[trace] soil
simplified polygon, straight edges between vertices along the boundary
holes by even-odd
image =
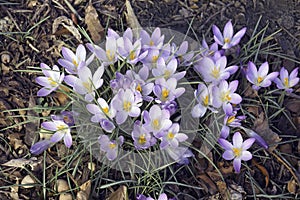
[[[85,21],[85,10],[89,2],[85,0],[44,0],[32,0],[10,1],[0,0],[0,54],[1,58],[0,79],[0,163],[5,163],[11,159],[27,157],[30,147],[38,138],[36,138],[40,122],[36,120],[34,116],[49,116],[50,112],[27,109],[16,111],[8,111],[13,109],[30,108],[36,106],[45,107],[61,106],[65,104],[64,98],[53,94],[49,99],[35,97],[39,87],[33,80],[37,75],[36,71],[42,61],[50,66],[56,64],[63,46],[74,48],[81,42],[85,43],[89,41],[83,37],[80,41],[60,24],[55,31],[53,26],[55,19],[64,15],[74,23],[86,29],[88,25]],[[246,42],[251,36],[259,19],[261,20],[257,28],[259,31],[268,24],[267,36],[281,29],[279,33],[275,35],[274,41],[278,43],[277,53],[285,54],[290,58],[294,58],[296,62],[289,59],[276,57],[260,58],[272,60],[272,70],[278,70],[282,65],[290,70],[300,65],[300,0],[294,0],[219,0],[135,0],[130,3],[142,27],[160,27],[169,28],[184,33],[191,28],[194,32],[188,32],[190,37],[200,41],[205,37],[212,36],[211,28],[213,24],[223,28],[228,19],[233,21],[235,31],[247,26],[247,33],[241,42]],[[128,25],[125,17],[126,9],[124,1],[118,0],[90,0],[98,15],[103,28],[109,27],[122,32]],[[1,189],[1,186],[10,185],[17,182],[6,174],[9,167],[0,167],[6,173],[0,172],[0,199],[7,199],[11,190]],[[281,172],[282,168],[280,163],[274,161],[274,165],[265,166],[272,177]],[[19,197],[33,199],[39,197],[39,190],[35,189],[30,192],[23,190],[24,194]],[[285,187],[287,182],[292,178],[291,174],[282,174],[284,180],[280,181],[276,180],[278,184]],[[18,168],[13,168],[16,177],[23,178],[28,172]],[[291,129],[297,139],[300,135],[299,130]],[[271,187],[265,189],[269,193],[274,192]],[[264,181],[258,177],[259,182],[263,185]],[[293,146],[291,152],[298,151]],[[203,195],[194,193],[195,197]],[[206,197],[211,198],[209,191]],[[52,163],[49,157],[46,161]],[[238,180],[228,180],[233,183]],[[293,101],[300,101],[296,97]],[[37,159],[43,159],[42,155]],[[55,158],[59,161],[59,155]],[[295,111],[298,117],[299,112]]]

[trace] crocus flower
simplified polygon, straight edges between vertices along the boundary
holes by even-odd
[[[113,91],[113,93],[117,93],[120,89],[129,89],[132,83],[132,78],[124,75],[122,73],[118,72],[116,72],[116,79],[111,80],[110,82],[110,86]]]
[[[206,112],[208,108],[212,103],[211,92],[212,86],[211,84],[209,88],[203,83],[199,83],[198,86],[197,90],[194,93],[195,98],[197,102],[197,103],[193,108],[191,112],[191,113],[194,118],[203,117]]]
[[[161,109],[158,105],[154,105],[150,108],[149,112],[145,110],[143,113],[143,118],[145,122],[145,127],[149,132],[153,132],[154,136],[156,136],[156,134],[162,131],[166,130],[172,125],[172,121],[168,118],[170,118],[170,113],[166,110],[161,110]]]
[[[203,79],[206,83],[211,83],[217,84],[221,81],[223,80],[227,80],[230,76],[230,75],[235,73],[238,69],[238,66],[231,66],[226,68],[227,63],[227,59],[226,56],[221,57],[215,61],[211,58],[209,57],[205,57],[197,63],[194,67],[196,71],[200,73]]]
[[[93,75],[91,71],[88,67],[84,67],[80,69],[78,69],[78,77],[80,78],[77,78],[73,86],[75,91],[80,94],[85,95],[85,100],[90,102],[91,101],[94,99],[95,95],[95,90],[101,87],[103,83],[103,79],[101,79],[102,76],[104,72],[104,66],[102,65],[98,67],[98,68]]]
[[[151,197],[146,197],[145,195],[141,194],[140,193],[137,197],[137,200],[155,200]],[[168,198],[166,194],[164,193],[160,194],[160,195],[158,199],[159,200],[175,200],[175,198],[169,199]]]
[[[124,45],[120,46],[118,49],[118,53],[119,53],[121,58],[123,58],[127,62],[133,65],[134,65],[139,61],[146,57],[148,53],[148,51],[146,51],[142,53],[140,53],[141,51],[141,42],[142,41],[138,40],[133,43],[132,42],[129,38],[125,37],[123,38],[124,42]]]
[[[45,77],[43,77],[41,76],[36,78],[36,82],[44,87],[37,92],[37,96],[46,96],[57,89],[62,82],[64,78],[64,73],[61,74],[59,70],[58,66],[54,65],[52,70],[48,65],[44,64],[46,63],[41,63],[40,66]]]
[[[184,147],[180,146],[175,148],[171,146],[166,146],[168,147],[164,149],[168,154],[171,158],[179,164],[188,164],[189,162],[188,158],[194,156],[194,154],[186,147]]]
[[[187,41],[183,41],[179,47],[175,47],[177,46],[173,43],[171,49],[172,54],[173,54],[177,57],[178,61],[179,64],[183,65],[188,66],[193,63],[191,61],[194,55],[194,52],[190,51],[189,53],[188,50],[188,43]]]
[[[160,147],[161,149],[165,149],[168,146],[172,146],[170,147],[176,148],[179,146],[179,142],[182,142],[188,139],[188,137],[187,135],[183,133],[179,133],[179,124],[177,123],[173,123],[167,130],[156,135],[157,137],[161,139]]]
[[[156,27],[151,36],[144,30],[141,30],[140,35],[142,44],[144,49],[152,48],[156,48],[158,49],[162,47],[164,39],[164,35],[161,35],[161,31],[160,28]]]
[[[216,42],[212,44],[209,47],[208,45],[205,39],[206,38],[203,38],[202,43],[202,45],[200,49],[200,54],[204,57],[212,57],[215,53],[216,52],[218,51],[218,44]]]
[[[177,64],[178,64],[176,59],[174,58],[170,60],[168,64],[166,64],[163,58],[159,58],[157,62],[157,67],[152,69],[152,73],[154,77],[162,77],[166,79],[166,80],[170,78],[175,78],[177,81],[181,79],[185,76],[186,72],[186,71],[175,73],[177,68]]]
[[[106,43],[105,50],[104,50],[100,47],[96,45],[88,43],[87,46],[88,49],[95,54],[95,55],[103,64],[105,66],[112,64],[114,64],[117,60],[117,40],[114,35],[110,37],[106,37]]]
[[[224,106],[223,107],[225,114],[224,120],[224,124],[221,130],[221,136],[219,137],[226,139],[228,136],[230,132],[230,127],[240,127],[241,125],[241,123],[239,123],[247,117],[243,116],[236,116],[237,114],[237,112],[235,111],[230,103],[229,103]]]
[[[233,34],[233,27],[231,21],[228,21],[225,26],[222,34],[219,28],[215,25],[214,24],[212,28],[214,36],[214,40],[220,45],[221,45],[223,49],[228,49],[238,44],[244,35],[246,31],[246,28],[243,28],[234,35]]]
[[[119,136],[117,140],[110,140],[110,138],[106,135],[101,135],[100,137],[99,135],[98,141],[100,145],[100,150],[106,152],[106,157],[111,161],[115,159],[117,157],[118,153],[119,146],[121,146],[122,145],[124,141],[124,137],[123,136]]]
[[[52,131],[56,131],[55,132],[51,137],[50,140],[52,143],[56,143],[60,141],[62,139],[64,139],[64,143],[68,149],[72,144],[72,138],[70,130],[70,127],[64,122],[60,120],[54,120],[50,122],[43,122],[41,125],[44,129]]]
[[[177,80],[174,78],[170,78],[166,81],[164,78],[160,78],[155,81],[155,85],[153,89],[154,94],[158,97],[156,100],[158,103],[170,101],[175,100],[173,99],[177,98],[183,94],[185,90],[186,89],[182,87],[180,88],[176,88],[177,84]]]
[[[93,54],[86,62],[86,51],[85,47],[81,44],[77,47],[75,55],[70,49],[69,49],[65,47],[62,48],[62,53],[64,58],[58,59],[58,63],[62,66],[65,67],[66,71],[71,74],[77,74],[78,70],[79,69],[90,64],[94,57],[93,58]]]
[[[128,116],[134,117],[138,117],[139,116],[141,111],[139,107],[142,105],[142,98],[139,96],[134,94],[130,89],[125,89],[127,90],[120,89],[118,93],[118,94],[113,98],[112,103],[113,108],[117,111],[116,116],[116,120],[117,124],[121,124],[125,122]]]
[[[70,111],[63,111],[59,114],[61,115],[51,115],[51,119],[54,120],[60,120],[64,122],[69,126],[73,126],[75,125],[74,114],[75,116],[74,112]]]
[[[254,63],[250,62],[248,64],[248,68],[246,74],[246,76],[247,80],[253,84],[254,84],[252,87],[253,89],[258,90],[262,87],[267,87],[271,85],[271,81],[272,81],[277,77],[279,73],[277,72],[273,72],[269,74],[268,75],[269,69],[269,67],[268,62],[264,62],[259,68],[258,71]]]
[[[161,108],[169,111],[169,112],[171,116],[177,111],[178,107],[177,102],[174,100],[170,101],[167,101],[161,104]]]
[[[219,86],[213,86],[212,91],[212,95],[213,93],[214,97],[212,101],[215,108],[219,108],[223,105],[224,107],[227,103],[238,104],[242,101],[242,98],[239,94],[235,93],[235,92],[238,86],[238,80],[235,80],[229,83],[225,80],[224,80],[220,82]]]
[[[276,84],[278,89],[283,89],[290,93],[293,91],[292,87],[296,85],[299,81],[299,77],[297,77],[298,73],[298,68],[295,68],[289,75],[287,70],[283,67],[282,67],[280,71],[280,78],[275,78],[274,81]]]
[[[134,123],[134,127],[132,133],[132,137],[134,141],[134,145],[137,150],[144,149],[146,149],[152,146],[156,143],[156,140],[147,129],[145,129],[143,125],[139,122],[141,121],[137,121]]]
[[[44,151],[50,147],[51,143],[51,141],[49,140],[42,140],[38,142],[31,146],[30,151],[31,153],[36,155],[40,154]]]
[[[252,130],[241,126],[240,128],[242,128],[249,137],[254,138],[255,138],[255,141],[262,147],[266,149],[268,148],[268,145],[264,139],[258,134]]]
[[[247,161],[251,159],[252,159],[252,154],[248,151],[246,150],[249,149],[251,147],[255,140],[255,138],[250,138],[246,140],[243,143],[243,139],[240,133],[238,132],[236,132],[233,136],[233,142],[232,144],[226,140],[222,138],[221,137],[218,141],[221,146],[225,149],[225,151],[222,156],[225,160],[230,160],[234,159],[233,164],[235,170],[238,174],[240,171],[241,165],[241,161]]]

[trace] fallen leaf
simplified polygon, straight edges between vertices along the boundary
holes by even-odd
[[[103,38],[104,36],[104,29],[100,22],[99,17],[95,8],[93,7],[92,3],[89,3],[89,4],[85,10],[85,22],[87,26],[87,30],[90,32],[92,40],[95,42],[93,43],[99,44]]]
[[[137,38],[139,37],[139,33],[142,28],[139,22],[138,21],[136,16],[131,5],[129,0],[126,0],[125,4],[127,9],[127,13],[125,13],[126,18],[128,25],[132,30],[135,37]]]
[[[296,113],[298,116],[300,113],[300,100],[296,99],[290,99],[292,100],[288,100],[285,105],[286,108],[293,113]]]
[[[87,181],[80,186],[80,190],[82,190],[78,192],[76,198],[78,200],[88,200],[91,192],[91,181],[89,181],[91,180]]]
[[[297,184],[295,180],[295,179],[292,178],[288,183],[287,188],[290,193],[295,194],[296,192]]]
[[[56,182],[55,187],[54,185],[54,190],[55,190],[59,193],[66,191],[68,191],[70,189],[69,185],[67,181],[62,179],[58,179]]]
[[[265,114],[262,112],[261,112],[254,122],[253,128],[255,132],[261,136],[267,143],[269,147],[268,150],[271,152],[279,145],[275,144],[281,141],[281,138],[276,133],[272,131],[269,127],[268,119],[265,118]]]
[[[20,199],[18,194],[19,190],[19,180],[17,177],[16,183],[15,185],[10,187],[11,191],[10,192],[10,196],[12,200],[18,200]]]
[[[60,25],[61,25],[69,31],[80,43],[82,43],[81,38],[81,36],[77,28],[74,26],[73,21],[65,16],[60,16],[55,19],[52,25],[52,34],[55,34],[59,26]]]
[[[210,177],[205,174],[201,174],[196,177],[199,179],[200,179],[201,186],[203,187],[205,191],[210,193],[211,195],[216,194],[218,190],[217,187]]]
[[[263,166],[259,164],[254,160],[256,159],[252,159],[252,164],[256,166],[262,173],[265,177],[265,187],[267,187],[269,183],[270,178],[269,180],[269,174],[266,168]]]
[[[29,165],[34,172],[37,168],[39,164],[40,165],[41,164],[41,160],[37,160],[37,158],[33,157],[29,159],[20,158],[18,159],[13,159],[5,163],[1,164],[2,166],[13,167],[23,168],[27,165]]]
[[[120,186],[115,192],[111,193],[107,200],[129,200],[127,191],[127,187],[125,186]]]
[[[29,110],[28,111],[27,116],[27,120],[31,122],[26,123],[25,126],[25,133],[24,142],[29,146],[30,146],[36,141],[37,135],[36,133],[38,129],[39,121],[37,117],[38,117],[38,115],[33,108],[36,106],[36,102],[34,97],[32,96],[34,95],[30,95],[28,103],[28,108],[32,108]]]

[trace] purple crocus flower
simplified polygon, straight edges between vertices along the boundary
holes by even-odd
[[[171,158],[179,164],[188,164],[188,158],[194,156],[194,154],[186,147],[181,147],[181,146],[174,148],[171,146],[167,146],[167,148],[165,148],[165,150]]]
[[[85,95],[85,100],[90,102],[94,99],[95,95],[95,90],[96,90],[101,87],[103,83],[103,79],[101,79],[102,76],[104,72],[104,67],[102,64],[95,72],[93,75],[91,71],[88,67],[84,67],[80,69],[78,69],[78,74],[79,78],[76,78],[76,80],[73,85],[75,91],[80,94]]]
[[[51,137],[50,140],[52,143],[56,143],[60,141],[62,139],[64,139],[64,143],[68,149],[72,144],[72,138],[70,128],[66,123],[60,120],[54,120],[50,122],[43,122],[41,125],[44,129],[52,131],[56,131],[55,132]]]
[[[221,136],[219,137],[226,139],[228,136],[230,132],[230,127],[240,127],[241,125],[241,123],[239,123],[247,117],[245,116],[236,116],[237,114],[237,112],[235,111],[230,103],[229,103],[224,106],[223,107],[225,114],[224,120],[224,124],[221,130]]]
[[[242,101],[242,97],[239,94],[235,93],[236,90],[238,86],[238,80],[235,80],[229,83],[229,85],[227,81],[224,80],[220,82],[219,86],[213,86],[212,93],[214,96],[213,100],[212,100],[214,108],[219,108],[223,105],[224,107],[227,103],[238,104]]]
[[[145,122],[145,126],[144,126],[149,132],[153,132],[154,136],[156,136],[156,134],[162,131],[166,130],[172,125],[172,121],[168,118],[170,118],[170,113],[166,110],[161,110],[161,109],[158,105],[154,105],[150,108],[149,112],[145,110],[143,113],[143,118]]]
[[[223,31],[223,35],[221,32],[219,28],[215,25],[214,24],[212,28],[214,36],[214,40],[220,45],[221,45],[223,49],[228,49],[238,44],[244,35],[246,31],[246,28],[244,27],[233,36],[233,27],[231,21],[231,20],[226,23],[226,24]]]
[[[117,40],[114,35],[110,37],[106,37],[106,46],[104,51],[101,47],[100,47],[96,45],[88,43],[87,46],[88,49],[95,54],[96,57],[102,62],[104,66],[109,66],[107,65],[114,64],[117,60],[117,49],[118,45],[117,44]]]
[[[59,70],[58,66],[54,65],[52,70],[48,65],[44,64],[46,63],[41,63],[40,66],[45,77],[43,77],[41,76],[36,78],[36,82],[44,87],[37,92],[37,96],[46,96],[57,89],[62,82],[64,78],[64,73],[61,74]]]
[[[94,57],[94,53],[86,62],[86,51],[85,47],[81,44],[77,47],[75,55],[70,49],[69,49],[65,47],[62,48],[62,53],[64,58],[60,59],[58,59],[58,63],[62,66],[65,67],[66,71],[71,74],[77,74],[78,70],[79,69],[90,64]]]
[[[198,86],[197,90],[194,93],[195,98],[197,102],[197,103],[193,108],[191,112],[191,113],[194,118],[203,117],[210,105],[212,105],[212,101],[211,94],[212,85],[211,84],[208,88],[204,83],[199,83]]]
[[[98,141],[100,145],[100,150],[106,152],[106,157],[111,161],[115,159],[117,157],[118,153],[119,146],[121,146],[122,145],[124,141],[124,137],[123,136],[119,136],[117,140],[110,140],[110,138],[106,135],[101,135],[100,137],[99,135]]]
[[[160,49],[162,47],[164,39],[164,35],[161,35],[161,31],[160,28],[156,27],[151,36],[144,30],[141,30],[140,35],[142,44],[144,49],[155,48]]]
[[[289,75],[287,70],[283,67],[282,67],[280,71],[280,78],[275,78],[274,81],[276,84],[278,89],[283,89],[290,93],[293,91],[292,87],[296,85],[299,81],[298,72],[298,68],[295,68]]]
[[[179,124],[177,123],[173,123],[167,130],[156,135],[159,139],[161,139],[160,147],[161,149],[165,149],[166,147],[170,146],[174,148],[176,148],[179,146],[179,142],[182,142],[188,139],[188,137],[187,135],[183,133],[179,133]]]
[[[215,61],[211,58],[209,57],[205,57],[201,60],[194,66],[195,70],[201,74],[203,79],[206,83],[211,83],[217,84],[221,81],[227,79],[238,70],[238,66],[231,66],[226,68],[227,63],[227,59],[226,56],[221,57]]]
[[[171,49],[172,54],[173,54],[177,57],[178,61],[179,64],[183,65],[188,66],[192,64],[192,62],[191,62],[194,55],[194,52],[190,51],[189,53],[188,50],[188,43],[187,41],[183,41],[179,47],[175,47],[177,46],[173,43]]]
[[[268,75],[269,69],[269,67],[268,62],[264,62],[259,68],[259,70],[258,71],[254,63],[250,62],[248,64],[248,68],[246,74],[246,76],[247,80],[253,84],[254,84],[252,87],[253,89],[258,90],[262,87],[266,87],[270,86],[272,81],[277,77],[279,73],[277,72],[273,72],[269,74]]]
[[[116,121],[119,125],[125,122],[128,116],[134,117],[138,117],[139,116],[141,111],[139,107],[142,105],[142,98],[138,95],[134,95],[134,93],[129,89],[125,89],[127,90],[120,89],[118,93],[115,96],[112,101],[112,105],[115,110],[117,111],[116,116]]]
[[[146,197],[146,196],[142,194],[138,194],[140,195],[137,195],[137,200],[155,200],[151,197]],[[175,198],[169,199],[168,198],[166,194],[164,193],[160,194],[160,195],[158,199],[159,200],[175,200]]]
[[[202,45],[200,49],[200,54],[204,57],[213,57],[216,51],[217,52],[218,50],[218,44],[216,42],[212,44],[209,47],[208,45],[205,39],[206,38],[203,38],[202,43]]]
[[[121,89],[129,89],[132,83],[132,78],[124,75],[119,72],[116,72],[116,79],[111,80],[110,82],[110,86],[112,89],[114,93],[116,93]]]
[[[146,57],[148,53],[148,51],[144,51],[143,53],[139,53],[141,52],[141,42],[142,41],[138,40],[133,43],[132,42],[129,38],[123,36],[124,44],[118,48],[118,52],[123,59],[127,62],[133,65],[134,65],[139,61]]]
[[[33,154],[38,155],[40,154],[50,147],[52,142],[49,140],[42,140],[38,142],[31,146],[30,151]]]
[[[155,81],[155,85],[153,89],[154,94],[158,97],[156,100],[158,103],[170,101],[175,100],[173,99],[177,98],[183,94],[185,90],[185,88],[176,88],[177,84],[177,80],[174,78],[170,78],[166,81],[164,78],[160,78]]]
[[[171,101],[167,101],[162,103],[161,106],[162,109],[170,111],[169,112],[171,117],[177,110],[178,108],[177,102],[174,100]]]
[[[157,67],[152,69],[152,73],[154,77],[162,77],[166,79],[166,80],[170,78],[175,78],[177,81],[181,79],[185,76],[186,72],[186,71],[175,73],[177,68],[177,64],[178,64],[176,59],[175,58],[171,59],[167,65],[166,64],[163,58],[159,58],[157,62]]]
[[[241,161],[247,161],[251,159],[252,159],[252,154],[248,151],[246,150],[249,149],[251,147],[255,140],[255,138],[250,138],[246,140],[243,143],[243,139],[240,133],[238,132],[236,132],[233,136],[233,142],[232,144],[226,140],[222,138],[221,137],[218,141],[221,146],[225,149],[225,151],[222,156],[225,160],[230,160],[234,159],[233,164],[235,170],[238,174],[240,171],[241,165]]]
[[[156,143],[156,140],[151,134],[140,122],[141,121],[136,121],[134,125],[134,127],[132,133],[132,137],[134,141],[134,145],[137,150],[144,149],[146,149],[152,146]]]
[[[70,111],[63,111],[59,114],[61,115],[51,115],[51,119],[54,120],[60,120],[64,122],[69,126],[73,126],[75,125],[74,114],[75,116],[74,112]]]

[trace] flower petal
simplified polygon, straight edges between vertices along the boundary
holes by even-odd
[[[232,150],[227,150],[223,153],[222,157],[226,160],[232,160],[234,158],[234,154]]]
[[[233,140],[233,145],[235,148],[239,148],[242,147],[243,141],[243,139],[240,133],[241,132],[236,132],[233,136],[232,142]]]
[[[233,167],[234,165],[235,172],[239,173],[240,172],[241,164],[241,159],[239,158],[235,158],[233,162]]]
[[[64,143],[68,149],[69,148],[70,148],[72,144],[72,137],[70,133],[66,133],[64,137]]]
[[[218,143],[226,150],[232,150],[233,146],[231,143],[226,140],[222,138],[219,138]]]
[[[248,151],[242,151],[241,160],[246,161],[250,160],[251,158],[252,160],[252,154]]]
[[[50,139],[50,141],[54,143],[58,142],[64,137],[64,133],[60,132],[62,131],[58,131],[52,135]]]

